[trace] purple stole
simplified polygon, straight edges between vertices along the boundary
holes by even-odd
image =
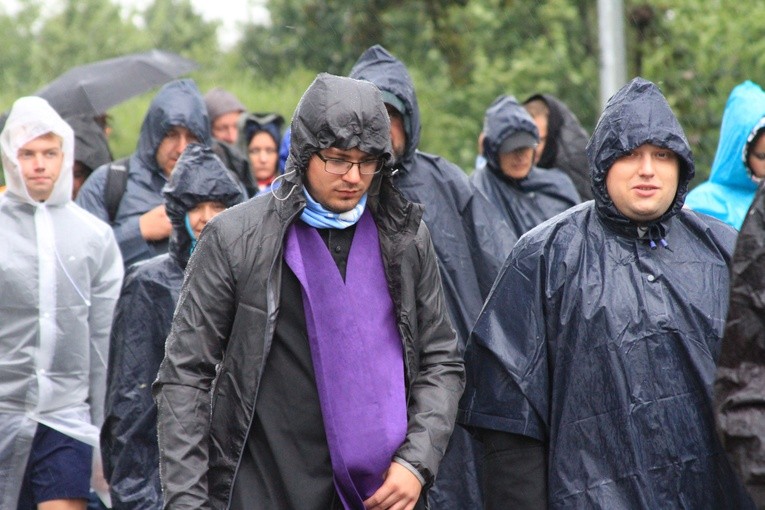
[[[298,220],[288,228],[284,257],[301,284],[307,331],[322,414],[333,471],[335,487],[346,509],[364,508],[362,502],[369,497],[382,485],[383,477],[397,450],[405,440],[407,429],[403,346],[397,326],[394,306],[388,288],[376,225],[367,209],[358,222],[351,247],[344,281],[326,245],[315,229]]]

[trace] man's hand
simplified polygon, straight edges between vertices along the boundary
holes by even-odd
[[[139,217],[139,226],[142,237],[148,241],[158,241],[163,240],[169,237],[172,231],[172,226],[166,213],[164,205],[159,205]]]
[[[412,510],[417,502],[422,489],[422,485],[419,480],[410,470],[394,461],[384,475],[384,483],[373,495],[364,502],[366,510]]]

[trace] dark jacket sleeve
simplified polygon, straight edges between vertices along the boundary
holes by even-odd
[[[759,507],[765,507],[765,445],[765,188],[761,187],[752,205],[738,237],[732,264],[730,303],[715,384],[715,406],[718,429],[722,443],[736,469]]]
[[[183,509],[210,509],[208,490],[209,437],[211,409],[211,389],[216,373],[216,365],[221,362],[235,312],[235,286],[231,267],[215,223],[211,222],[205,229],[188,264],[186,275],[166,346],[165,356],[153,388],[158,410],[158,434],[160,454],[160,472],[165,508],[176,510]]]
[[[105,421],[101,431],[101,446],[105,475],[109,482],[113,508],[139,508],[152,509],[161,508],[162,496],[159,484],[157,439],[156,434],[156,411],[151,393],[151,385],[156,378],[158,369],[164,353],[164,344],[169,322],[166,300],[159,299],[151,293],[147,283],[132,279],[126,283],[116,309],[115,318],[111,334]]]
[[[547,356],[547,336],[545,314],[550,312],[544,302],[544,261],[537,248],[526,243],[521,247],[517,244],[500,273],[471,334],[465,354],[467,381],[465,393],[460,404],[460,423],[468,426],[520,434],[545,442],[547,441],[550,387]]]
[[[463,360],[459,354],[456,335],[449,321],[434,250],[427,228],[424,223],[420,223],[416,244],[419,272],[412,275],[415,279],[415,303],[417,319],[416,357],[419,368],[410,390],[408,406],[408,427],[406,439],[395,455],[418,470],[426,484],[432,483],[454,427],[458,403],[464,388],[464,371]]]

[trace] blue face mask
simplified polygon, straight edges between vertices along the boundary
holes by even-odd
[[[344,229],[356,224],[364,212],[367,199],[367,194],[365,193],[354,208],[349,211],[341,213],[336,213],[328,210],[313,198],[304,187],[304,193],[307,204],[300,217],[305,223],[315,228],[323,228]]]
[[[193,253],[197,243],[197,239],[195,235],[194,231],[191,225],[189,216],[187,211],[184,220],[185,227],[191,239],[191,245],[190,249],[189,254]]]

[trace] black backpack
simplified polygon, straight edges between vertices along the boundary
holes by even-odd
[[[128,177],[129,163],[129,157],[125,157],[117,160],[110,163],[107,172],[104,195],[105,206],[108,214],[109,222],[113,223],[119,206],[126,189]]]

